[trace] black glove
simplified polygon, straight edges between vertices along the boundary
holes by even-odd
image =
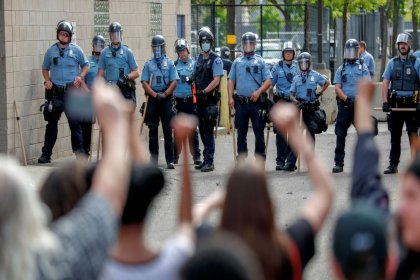
[[[197,98],[200,100],[205,100],[207,95],[204,90],[198,90],[197,93]]]
[[[390,112],[391,110],[391,108],[389,104],[387,103],[389,102],[384,102],[383,104],[382,111],[385,112]]]
[[[347,97],[347,98],[344,102],[346,107],[352,107],[353,106],[353,102],[352,99],[351,99]]]
[[[156,97],[155,97],[157,102],[161,102],[165,100],[166,99],[166,95],[162,92],[157,92]]]
[[[302,110],[304,108],[304,104],[302,102],[298,102],[296,105],[299,110]]]

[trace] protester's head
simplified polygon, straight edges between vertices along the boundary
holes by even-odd
[[[0,173],[0,279],[35,279],[35,254],[46,254],[56,246],[55,238],[49,232],[47,226],[47,216],[40,202],[35,188],[28,183],[29,181],[24,171],[12,160],[4,157],[0,157],[0,162],[1,166]]]
[[[84,161],[72,161],[52,171],[46,179],[41,187],[40,192],[41,199],[49,208],[51,212],[53,221],[56,220],[70,212],[83,196],[87,193],[90,188],[90,182],[87,183],[86,176],[92,177],[92,168],[88,169],[88,164]]]
[[[162,171],[159,168],[147,166],[139,166],[133,165],[132,169],[128,194],[126,204],[124,208],[121,221],[122,225],[139,224],[143,223],[144,221],[150,205],[156,196],[164,188],[164,179]]]
[[[387,226],[385,214],[368,201],[355,201],[350,210],[340,215],[337,221],[333,235],[333,251],[335,260],[337,279],[356,280],[367,279],[374,280],[385,279],[388,257],[388,249]]]
[[[220,226],[222,230],[233,233],[241,237],[254,251],[258,257],[267,279],[273,279],[280,273],[283,261],[286,259],[282,244],[283,238],[276,229],[275,225],[274,212],[268,189],[266,178],[262,168],[258,165],[250,164],[245,164],[234,169],[229,178],[227,184],[226,194]]]
[[[220,232],[203,244],[205,245],[199,247],[196,253],[184,266],[181,271],[181,280],[211,280],[215,279],[222,280],[257,280],[262,279],[259,265],[254,253],[242,242],[237,238],[232,235]]]
[[[410,249],[420,252],[420,219],[419,221],[420,213],[420,156],[418,153],[415,158],[408,168],[402,179],[402,183],[398,211],[398,219],[401,232],[401,236],[404,244]]]

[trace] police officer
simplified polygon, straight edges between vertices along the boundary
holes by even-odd
[[[337,69],[334,80],[335,86],[335,90],[338,106],[338,112],[335,129],[336,138],[335,159],[334,157],[335,165],[332,170],[333,173],[339,173],[343,171],[345,152],[345,142],[348,129],[353,122],[354,124],[354,106],[356,95],[356,83],[362,79],[369,78],[370,74],[368,69],[364,62],[358,59],[359,45],[358,41],[354,39],[348,39],[345,45],[344,56],[344,63]]]
[[[420,58],[420,50],[418,50],[412,54],[414,55],[414,56],[418,58]]]
[[[360,41],[359,46],[359,50],[360,58],[359,62],[363,62],[363,64],[367,67],[370,74],[370,76],[372,80],[374,79],[375,69],[375,62],[373,57],[366,49],[367,47],[366,42],[362,41]]]
[[[174,152],[172,130],[170,122],[174,114],[172,106],[172,94],[176,86],[179,79],[174,63],[170,59],[166,57],[165,44],[165,38],[161,35],[157,35],[152,38],[151,45],[154,57],[146,62],[142,71],[141,80],[145,92],[148,96],[148,105],[145,118],[145,122],[149,129],[149,151],[151,155],[151,162],[157,165],[159,152],[158,131],[159,121],[161,121],[163,130],[164,137],[165,157],[166,157],[167,169],[174,169]]]
[[[275,102],[290,102],[290,89],[293,79],[298,73],[298,63],[294,60],[295,56],[295,50],[291,41],[284,42],[282,53],[282,59],[278,63],[274,65],[271,71],[272,77],[272,81],[273,87],[275,84],[275,92],[273,98]],[[277,150],[276,165],[276,170],[282,170],[284,166],[287,159],[292,152],[286,141],[281,134],[276,131],[276,146]]]
[[[229,58],[230,54],[230,51],[228,47],[221,47],[220,50],[220,56],[223,62],[223,70],[225,70],[227,71],[227,75],[229,75],[232,64],[232,62]]]
[[[200,137],[204,146],[203,154],[204,160],[201,165],[196,165],[195,168],[199,169],[203,172],[209,172],[214,170],[214,155],[215,151],[214,128],[216,126],[218,113],[218,103],[220,99],[218,88],[220,80],[223,75],[223,63],[219,56],[212,51],[212,48],[214,44],[214,35],[208,27],[202,27],[198,32],[199,44],[202,52],[198,57],[195,68],[194,75],[197,91],[197,112],[199,120],[199,127]]]
[[[265,121],[261,115],[261,110],[267,96],[266,91],[271,85],[271,74],[262,57],[255,53],[256,41],[256,37],[254,33],[250,32],[246,32],[242,37],[242,47],[243,55],[234,60],[229,76],[228,86],[229,100],[229,106],[231,110],[235,109],[235,126],[238,132],[237,143],[237,151],[240,158],[247,156],[247,135],[249,119],[251,120],[255,138],[255,154],[259,155],[265,159],[265,146],[264,135]],[[233,95],[234,87],[236,82],[236,96]]]
[[[121,92],[126,99],[133,102],[135,107],[136,102],[135,83],[135,79],[139,77],[139,71],[138,66],[133,54],[132,50],[125,45],[122,44],[122,38],[123,30],[121,24],[117,22],[113,22],[109,26],[108,30],[111,44],[102,51],[98,65],[98,76],[103,78],[110,83],[115,84],[120,88]]]
[[[294,77],[290,90],[290,98],[297,104],[298,108],[302,110],[302,115],[303,121],[308,128],[309,133],[315,142],[315,132],[312,124],[314,121],[314,112],[319,109],[319,103],[318,99],[328,87],[330,83],[327,78],[311,68],[311,55],[307,52],[303,52],[297,57],[300,73]],[[287,161],[283,169],[286,171],[294,171],[295,169],[296,157],[291,153],[291,159]],[[322,87],[320,92],[318,94],[316,91],[318,85]]]
[[[399,56],[395,57],[389,61],[383,75],[382,91],[383,105],[383,111],[389,113],[388,118],[388,125],[391,135],[391,147],[389,159],[389,166],[385,169],[384,174],[398,173],[398,167],[401,150],[401,138],[403,125],[405,121],[408,135],[416,133],[418,126],[416,120],[416,112],[399,112],[391,111],[391,108],[415,108],[419,100],[418,94],[420,73],[420,60],[410,54],[410,50],[412,42],[412,38],[410,34],[406,33],[400,33],[397,37],[396,43],[399,52]]]
[[[92,55],[88,57],[89,64],[90,68],[85,78],[85,83],[87,87],[86,91],[90,91],[93,85],[93,83],[97,76],[98,70],[98,63],[101,51],[105,48],[105,41],[104,37],[100,35],[96,35],[92,40]],[[82,133],[83,143],[87,156],[89,156],[90,150],[93,116],[80,121],[80,125]]]
[[[43,109],[44,118],[48,122],[45,133],[45,141],[42,150],[42,154],[38,160],[38,163],[46,163],[50,162],[51,154],[57,138],[58,126],[58,122],[64,109],[64,103],[66,91],[69,86],[80,87],[89,69],[89,64],[81,48],[71,42],[73,31],[73,27],[70,22],[64,20],[57,23],[56,36],[58,42],[49,47],[45,54],[42,66],[42,74],[44,79],[45,93],[47,100]],[[85,153],[82,140],[80,127],[76,121],[66,112],[71,132],[71,137],[72,149],[76,154]]]
[[[177,61],[174,62],[180,79],[174,91],[174,98],[175,108],[178,113],[183,113],[197,115],[196,110],[196,97],[193,93],[192,89],[193,73],[195,65],[194,61],[190,56],[189,46],[185,39],[182,38],[175,41],[175,51],[178,57]],[[199,147],[198,133],[195,131],[192,139],[189,140],[190,150],[193,156],[194,164],[199,165],[202,163],[200,159],[201,153]],[[175,163],[177,163],[182,147],[177,147],[174,144]]]

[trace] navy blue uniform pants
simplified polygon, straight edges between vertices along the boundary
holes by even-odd
[[[149,96],[147,111],[146,113],[145,122],[149,129],[149,150],[151,157],[152,162],[157,163],[159,154],[159,146],[158,131],[159,123],[161,120],[164,137],[165,158],[167,163],[174,163],[174,155],[172,129],[170,124],[171,120],[174,115],[174,112],[172,108],[172,100],[169,98],[167,98],[163,101],[157,102],[155,98]]]
[[[336,139],[336,144],[334,161],[337,166],[344,166],[345,150],[345,143],[348,130],[351,124],[354,124],[354,107],[346,107],[341,101],[338,105],[338,112],[335,129]]]
[[[390,165],[395,165],[396,167],[399,163],[401,151],[401,143],[402,129],[405,122],[406,126],[406,129],[409,136],[413,133],[418,134],[418,126],[416,118],[416,112],[391,112],[388,117],[388,127],[390,131],[391,135],[391,148],[389,157],[389,161]]]
[[[49,114],[49,118],[46,127],[44,141],[44,145],[41,152],[49,157],[52,155],[52,151],[57,139],[58,129],[58,122],[61,117],[62,113],[62,110],[59,110],[59,111],[52,113]]]
[[[192,115],[197,116],[196,108],[196,104],[194,104],[191,102],[176,101],[175,106],[177,113],[184,113]],[[190,151],[194,159],[195,160],[199,160],[201,155],[201,152],[199,146],[198,132],[195,129],[193,136],[189,140],[189,145]],[[180,152],[181,154],[182,147],[178,147],[174,144],[174,154],[176,158],[179,158]],[[174,133],[176,133],[175,130]]]
[[[238,155],[248,155],[247,140],[247,136],[249,120],[251,120],[253,130],[255,138],[255,154],[262,156],[265,160],[265,146],[264,135],[265,121],[261,117],[259,111],[261,107],[261,102],[254,102],[250,101],[242,104],[236,100],[235,105],[235,126],[237,130],[238,134],[237,141],[237,149]]]
[[[310,124],[314,117],[313,115],[313,111],[309,109],[302,109],[302,119],[303,123],[307,126],[306,138],[308,135],[309,134],[311,136],[315,144],[315,133],[309,128],[309,124]],[[291,152],[288,157],[286,161],[286,164],[293,165],[291,166],[295,165],[297,158],[295,154]]]
[[[288,158],[290,153],[293,153],[289,146],[287,142],[287,139],[284,138],[283,135],[274,128],[274,131],[276,135],[276,147],[277,151],[276,162],[278,164],[285,164],[287,159]],[[276,101],[284,103],[286,102],[290,103],[290,100],[280,99],[281,98],[275,96],[274,100],[278,100]]]
[[[214,161],[215,145],[214,132],[214,128],[217,122],[208,121],[207,107],[212,106],[217,106],[216,104],[205,102],[199,102],[197,106],[197,112],[199,120],[199,129],[200,137],[204,147],[203,152],[204,159],[204,163],[212,165]]]

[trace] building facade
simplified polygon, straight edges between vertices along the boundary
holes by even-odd
[[[44,90],[41,66],[45,52],[49,46],[56,42],[56,24],[61,20],[66,19],[73,23],[75,30],[74,40],[84,51],[87,57],[91,52],[91,41],[94,35],[101,34],[108,38],[107,29],[110,22],[119,21],[123,27],[123,43],[129,46],[133,51],[141,72],[146,60],[150,59],[152,54],[150,46],[151,36],[161,34],[166,38],[167,54],[171,59],[175,58],[173,47],[174,41],[178,36],[190,39],[191,24],[190,19],[191,9],[190,0],[51,0],[1,0],[0,5],[0,140],[0,152],[22,158],[22,152],[19,129],[13,104],[16,101],[27,159],[29,163],[35,163],[40,154],[43,144],[46,123],[40,110],[40,106],[44,101]],[[58,139],[53,151],[53,159],[72,155],[70,139],[70,131],[64,113],[59,123]],[[144,93],[142,87],[138,84],[137,91],[137,102],[138,108],[144,100]],[[97,127],[96,124],[92,151],[96,152]],[[141,119],[136,109],[137,119]]]

